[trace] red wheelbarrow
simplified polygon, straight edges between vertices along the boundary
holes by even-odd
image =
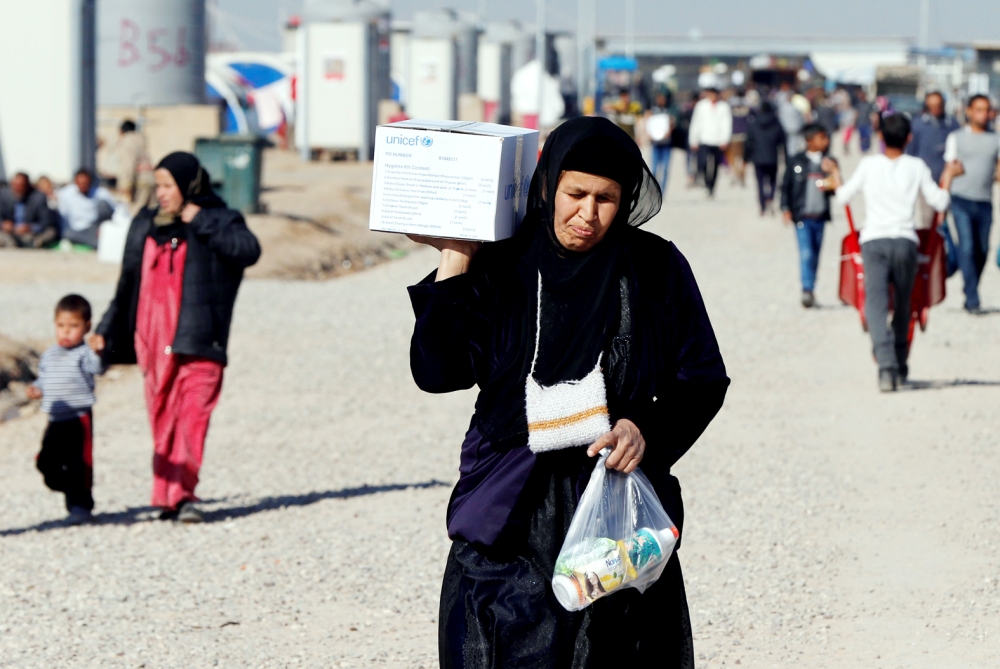
[[[942,214],[937,214],[930,229],[917,230],[919,240],[918,253],[918,267],[911,297],[911,316],[907,341],[911,344],[917,324],[923,332],[928,324],[930,308],[942,302],[946,296],[945,283],[947,272],[944,240],[939,230]],[[858,232],[855,227],[851,207],[845,206],[849,230],[842,242],[839,295],[843,303],[855,307],[859,312],[863,330],[869,331],[865,315],[865,292],[864,269]]]
[[[842,244],[839,291],[839,297],[844,304],[854,306],[859,312],[863,329],[866,333],[868,329],[865,313],[865,293],[864,270],[859,236],[854,223],[852,211],[850,205],[844,205],[849,228],[849,232],[843,239]]]

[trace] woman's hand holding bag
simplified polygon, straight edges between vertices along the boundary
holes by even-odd
[[[619,419],[611,431],[604,435],[588,448],[588,456],[593,457],[597,455],[605,448],[612,448],[611,453],[604,461],[606,468],[629,474],[636,470],[643,457],[645,449],[645,441],[637,426],[631,421],[627,419]]]

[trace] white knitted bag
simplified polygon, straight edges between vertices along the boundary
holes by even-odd
[[[543,386],[534,379],[540,339],[542,285],[539,273],[536,343],[531,369],[526,382],[526,408],[530,451],[537,453],[590,444],[611,430],[604,377],[601,368],[601,354],[594,369],[580,380],[560,382],[552,386]]]

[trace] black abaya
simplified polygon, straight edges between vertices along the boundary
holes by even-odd
[[[691,626],[678,555],[674,553],[659,580],[643,593],[626,588],[577,612],[568,612],[557,603],[549,586],[555,562],[579,499],[579,483],[585,483],[594,464],[581,448],[539,454],[526,491],[525,506],[533,508],[526,531],[506,538],[502,546],[486,549],[458,538],[453,544],[446,567],[441,596],[439,636],[441,669],[492,669],[511,667],[522,669],[578,669],[628,666],[686,669],[694,668]]]
[[[623,208],[598,247],[583,255],[561,250],[551,230],[551,203],[563,161],[600,173],[593,160],[572,156],[573,140],[617,137],[605,119],[587,119],[566,124],[550,137],[532,182],[531,210],[516,238],[482,247],[468,273],[435,283],[433,274],[409,289],[416,320],[411,346],[411,369],[418,386],[432,393],[479,387],[476,411],[462,448],[460,476],[448,507],[448,531],[454,541],[442,590],[440,629],[441,667],[461,669],[575,669],[638,660],[655,667],[693,667],[691,629],[679,562],[675,554],[658,582],[641,594],[632,588],[613,593],[580,612],[568,613],[555,601],[550,586],[555,561],[594,463],[583,446],[535,455],[528,449],[523,386],[534,350],[537,279],[543,275],[543,331],[538,364],[546,384],[572,380],[604,353],[611,423],[626,417],[637,425],[647,444],[641,467],[683,537],[683,511],[679,486],[669,469],[695,442],[721,407],[729,381],[697,284],[685,259],[670,242],[630,226],[644,223],[658,208],[659,189],[651,201],[648,173],[633,142],[624,152],[606,151],[606,155],[631,164],[604,171],[624,186]],[[631,336],[624,355],[610,355],[623,307],[631,314]],[[624,278],[629,301],[623,306],[618,285]],[[545,312],[553,307],[566,312],[554,318]]]

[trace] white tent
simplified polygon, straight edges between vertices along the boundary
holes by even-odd
[[[539,115],[539,77],[541,73],[541,68],[537,59],[531,61],[520,68],[514,73],[511,84],[512,106],[513,113],[521,115]],[[546,72],[543,79],[540,121],[539,126],[544,127],[554,127],[565,112],[565,106],[558,79]]]

